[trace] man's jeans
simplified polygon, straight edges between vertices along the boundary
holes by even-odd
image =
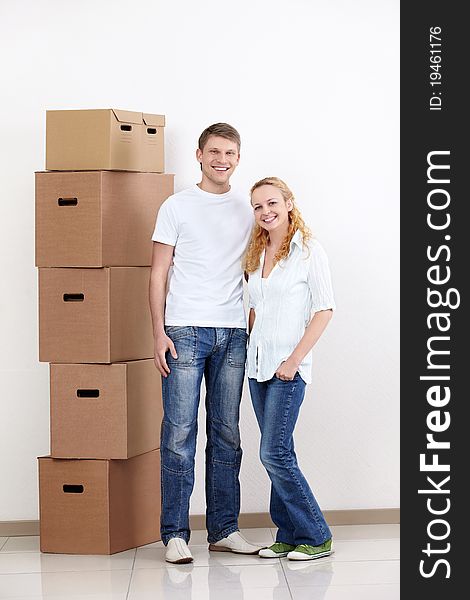
[[[245,367],[247,335],[243,328],[216,328],[185,326],[169,326],[164,329],[174,343],[178,358],[174,359],[168,351],[165,357],[171,372],[166,378],[162,377],[162,388],[164,413],[161,437],[161,466],[162,490],[161,535],[165,546],[171,537],[182,537],[187,543],[190,537],[189,518],[189,504],[194,482],[194,468],[201,382],[204,375],[206,390],[206,432],[207,436],[206,453],[206,524],[209,542],[214,543],[237,530],[240,505],[239,473],[242,454],[239,431],[239,408],[242,391]]]
[[[270,381],[258,382],[254,379],[249,378],[249,386],[253,405],[261,432],[260,458],[271,480],[271,491],[270,510],[271,518],[278,528],[276,541],[294,545],[305,544],[320,545],[331,537],[331,533],[317,502],[305,478],[299,468],[294,450],[293,432],[304,396],[306,384],[297,372],[292,381],[283,381],[274,376]]]

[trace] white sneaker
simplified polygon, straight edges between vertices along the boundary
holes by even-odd
[[[263,548],[259,551],[259,556],[263,558],[282,558],[287,556],[289,552],[293,551],[296,546],[288,544],[281,542],[276,542],[269,547]]]
[[[228,536],[218,541],[218,542],[209,544],[209,551],[230,552],[244,554],[257,554],[262,547],[262,546],[253,544],[247,541],[239,531],[235,531]]]
[[[186,542],[183,538],[178,537],[174,537],[169,540],[166,548],[166,552],[165,559],[167,562],[179,564],[189,563],[193,561],[193,557],[190,551]]]
[[[332,539],[330,538],[321,545],[315,546],[303,544],[296,546],[295,550],[292,551],[287,554],[287,559],[292,560],[301,561],[312,560],[331,555],[334,551],[332,544]]]

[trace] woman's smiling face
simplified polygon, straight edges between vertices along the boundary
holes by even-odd
[[[264,185],[255,189],[252,194],[251,202],[253,207],[256,223],[261,227],[269,232],[279,228],[287,228],[289,219],[288,214],[292,207],[292,201],[285,201],[280,189],[273,185]]]

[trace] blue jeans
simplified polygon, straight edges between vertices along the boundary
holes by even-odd
[[[161,476],[162,490],[161,535],[165,546],[171,537],[182,537],[187,543],[190,537],[189,516],[189,503],[194,484],[194,469],[201,382],[205,377],[206,395],[206,475],[205,479],[206,497],[206,524],[209,542],[214,543],[237,530],[240,505],[239,474],[242,454],[239,430],[239,408],[244,378],[247,338],[246,330],[238,328],[215,328],[184,326],[169,326],[164,329],[174,343],[178,357],[174,359],[168,351],[165,358],[171,371],[167,378],[162,378],[162,391],[164,412],[161,434]]]
[[[297,372],[292,381],[283,381],[274,376],[270,381],[258,382],[254,379],[248,379],[252,401],[256,416],[261,432],[260,458],[269,475],[271,482],[270,513],[273,521],[278,528],[276,541],[293,545],[306,544],[317,546],[331,538],[331,533],[317,502],[309,486],[298,465],[294,448],[293,433],[305,392],[306,384]]]

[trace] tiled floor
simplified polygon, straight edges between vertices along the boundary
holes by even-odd
[[[40,554],[38,537],[20,537],[0,538],[0,600],[31,600],[48,599],[61,600],[315,600],[394,600],[399,598],[399,525],[394,525],[332,526],[335,553],[329,557],[307,562],[296,562],[285,559],[264,559],[227,553],[208,553],[204,531],[193,532],[190,545],[195,561],[188,565],[171,565],[164,562],[164,546],[159,542],[110,556],[85,556]],[[269,529],[248,529],[242,531],[249,540],[265,545],[272,544],[274,531]]]

